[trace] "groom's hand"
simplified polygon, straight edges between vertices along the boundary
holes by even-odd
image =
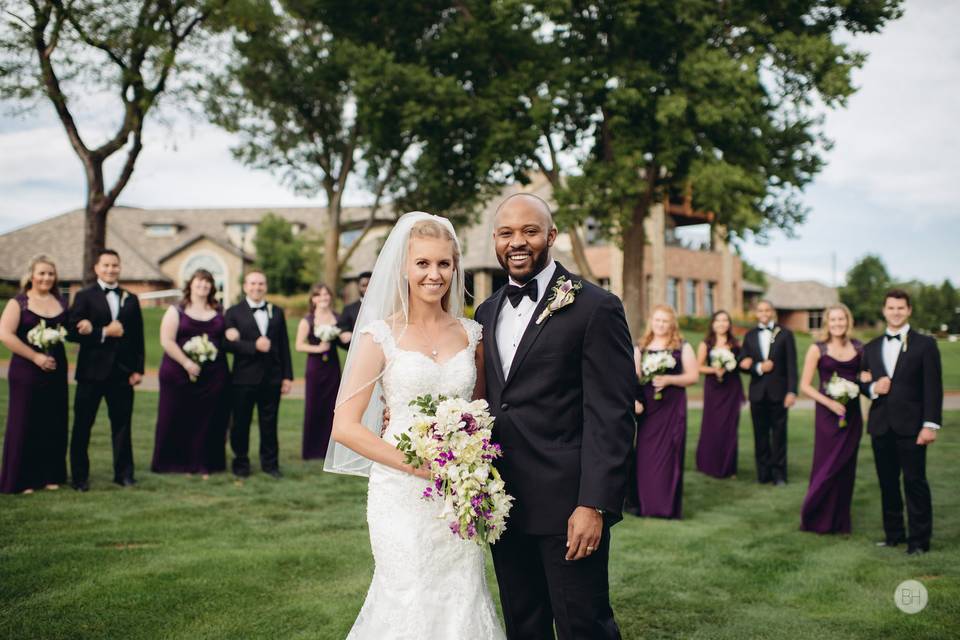
[[[582,559],[592,554],[599,546],[603,524],[602,516],[593,507],[578,506],[568,520],[567,545],[567,550],[565,558],[568,562]]]

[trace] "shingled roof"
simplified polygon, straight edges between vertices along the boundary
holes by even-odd
[[[812,280],[800,281],[785,281],[767,274],[767,288],[764,297],[770,301],[776,309],[791,310],[823,309],[839,301],[837,289]]]

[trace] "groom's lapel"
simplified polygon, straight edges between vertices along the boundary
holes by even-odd
[[[488,338],[484,342],[491,345],[490,353],[492,360],[493,369],[497,374],[501,387],[505,384],[505,378],[498,343],[496,338],[498,321],[501,309],[504,302],[506,286],[502,286],[494,295],[494,299],[490,301],[493,308],[491,324],[491,329],[488,333]]]
[[[552,289],[557,286],[557,282],[562,276],[570,279],[571,275],[557,262],[553,280],[540,300],[525,330],[511,364],[509,374],[505,384],[506,387],[515,377],[525,357],[541,332],[549,321],[548,318],[537,325],[537,320],[547,306],[552,296]]]

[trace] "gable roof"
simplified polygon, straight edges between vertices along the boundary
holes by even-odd
[[[767,274],[767,289],[764,297],[768,299],[776,309],[792,310],[823,309],[839,301],[837,289],[812,280],[798,281],[785,281]]]

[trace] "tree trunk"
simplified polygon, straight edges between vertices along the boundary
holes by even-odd
[[[644,223],[649,207],[645,197],[634,208],[631,226],[623,232],[623,264],[622,269],[623,291],[623,303],[626,317],[631,334],[635,340],[639,338],[643,330],[645,319],[643,315],[644,260],[645,242]]]
[[[324,243],[324,282],[335,290],[339,290],[339,255],[340,233],[340,222],[341,210],[339,193],[328,189],[327,196],[328,207]]]
[[[109,207],[105,209],[90,198],[86,206],[85,216],[83,252],[83,282],[84,286],[92,284],[96,277],[93,268],[96,263],[100,253],[105,247],[106,224]]]
[[[598,284],[599,280],[593,272],[589,264],[585,251],[585,244],[581,238],[578,225],[570,225],[567,230],[568,237],[570,238],[572,253],[580,275],[584,278]]]

